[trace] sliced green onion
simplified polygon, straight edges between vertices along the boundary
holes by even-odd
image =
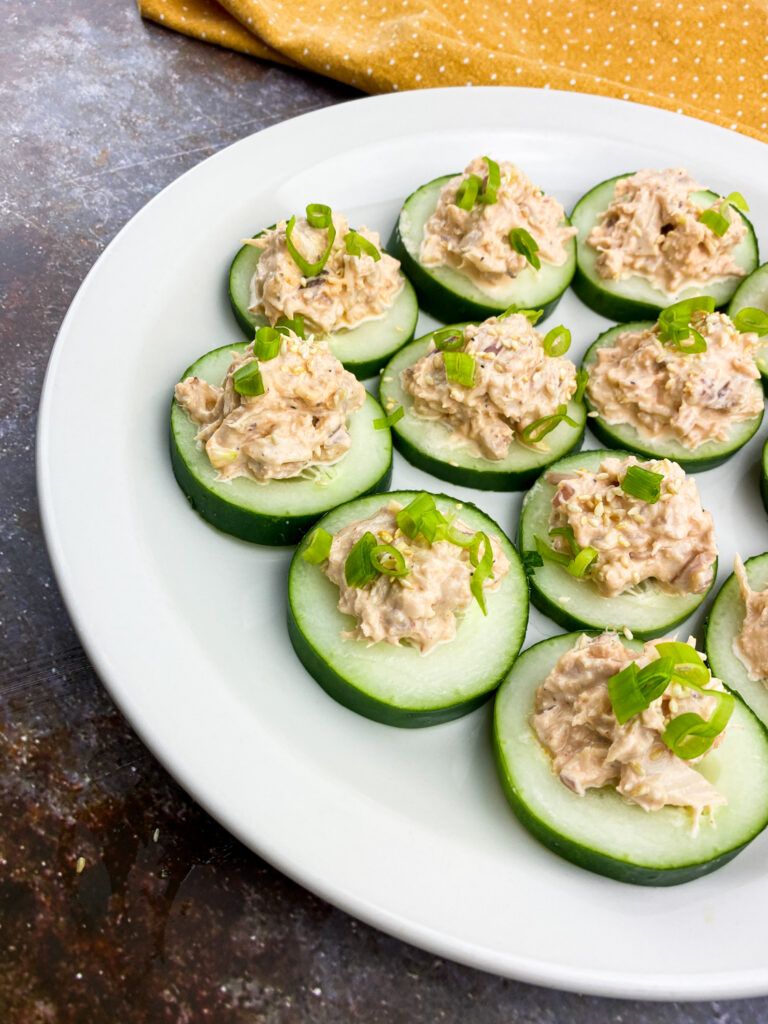
[[[725,202],[732,206],[733,206],[742,211],[747,212],[749,211],[749,206],[743,195],[739,192],[735,191],[728,194],[725,199]]]
[[[712,313],[715,308],[715,299],[710,296],[700,296],[678,302],[662,310],[658,319],[658,328],[660,340],[674,344],[679,351],[690,354],[694,354],[706,350],[706,342],[702,335],[691,326],[690,321],[692,315],[697,309]],[[693,341],[689,344],[683,346],[683,342],[693,334]]]
[[[521,559],[524,570],[527,575],[533,575],[536,569],[542,567],[544,563],[542,556],[538,552],[532,551],[524,551],[521,555]]]
[[[255,359],[240,367],[233,375],[232,379],[234,389],[238,394],[249,397],[258,396],[264,394],[265,389],[258,361]]]
[[[467,178],[463,179],[458,188],[455,203],[459,207],[467,212],[472,209],[479,193],[482,183],[481,179],[476,174],[470,174]]]
[[[701,718],[698,714],[691,712],[680,715],[670,721],[661,737],[662,741],[670,748],[675,755],[685,760],[697,758],[708,751],[717,736],[724,730],[732,714],[735,704],[734,698],[731,694],[713,690],[702,691],[716,699],[716,707],[709,721]]]
[[[621,726],[631,718],[645,710],[651,703],[662,695],[672,679],[675,664],[671,658],[660,658],[654,660],[640,671],[636,662],[632,662],[622,670],[608,680],[608,690],[615,716]]]
[[[548,531],[550,536],[561,536],[565,538],[571,550],[572,554],[578,553],[580,549],[575,537],[575,535],[572,527],[568,526],[554,527]]]
[[[256,330],[254,341],[254,354],[258,360],[264,362],[269,361],[274,358],[279,354],[282,335],[278,330],[267,326],[263,326]]]
[[[363,252],[372,258],[376,262],[381,259],[381,253],[371,241],[355,230],[350,230],[345,236],[344,240],[347,253],[354,256],[359,257]]]
[[[443,351],[443,357],[447,379],[462,386],[469,388],[474,386],[475,364],[475,358],[466,352]]]
[[[583,399],[587,384],[589,383],[589,372],[585,369],[582,368],[577,371],[576,378],[577,387],[572,399],[576,402],[581,402]]]
[[[293,216],[286,225],[286,245],[292,258],[301,271],[304,277],[310,278],[320,273],[328,260],[336,235],[336,231],[330,216],[326,218],[325,214],[316,212],[321,209],[330,215],[330,209],[322,204],[311,204],[307,209],[307,219],[310,226],[318,228],[327,228],[328,236],[327,246],[317,263],[309,263],[299,252],[292,241],[292,235],[297,217]],[[310,210],[316,211],[310,216]]]
[[[419,531],[426,539],[430,545],[442,540],[447,539],[449,528],[448,522],[438,509],[435,507],[424,512],[420,520]]]
[[[733,323],[737,331],[744,333],[751,332],[756,333],[758,337],[762,337],[768,334],[768,314],[760,309],[752,307],[745,307],[738,312],[733,318]]]
[[[549,416],[542,417],[529,424],[520,432],[520,436],[525,444],[539,443],[544,437],[558,426],[562,421],[573,427],[579,426],[572,418],[567,415],[567,408],[566,404],[560,404],[556,413]]]
[[[558,551],[548,545],[538,536],[533,536],[537,554],[545,561],[550,561],[563,566],[567,566],[572,559],[566,554]]]
[[[325,204],[314,203],[306,206],[306,218],[309,225],[314,228],[321,229],[325,229],[330,227],[332,223],[332,212],[330,207]]]
[[[524,257],[527,261],[534,269],[539,270],[541,266],[541,262],[538,253],[538,246],[535,240],[527,230],[523,228],[512,228],[509,233],[508,238],[511,248]]]
[[[373,422],[373,428],[379,430],[391,427],[399,421],[404,416],[405,411],[403,406],[397,406],[394,410],[384,417],[375,419]]]
[[[513,314],[519,314],[525,316],[533,326],[535,325],[543,315],[543,310],[525,309],[518,308],[513,305],[497,316],[497,320],[501,320]]]
[[[633,497],[653,505],[659,500],[661,491],[661,484],[664,479],[664,474],[656,473],[634,464],[628,468],[620,484],[622,491]]]
[[[599,552],[593,547],[580,548],[577,541],[572,527],[566,525],[549,530],[549,536],[563,536],[570,547],[573,558],[551,549],[547,550],[562,557],[555,558],[551,556],[551,560],[563,565],[570,574],[577,578],[583,578],[591,566],[599,556]]]
[[[322,528],[318,527],[313,532],[310,537],[308,545],[302,553],[301,557],[310,564],[319,564],[327,559],[331,550],[333,535]]]
[[[704,687],[711,677],[709,670],[700,655],[691,645],[679,642],[666,641],[655,644],[656,649],[661,657],[668,657],[672,659],[675,665],[675,673],[686,686]]]
[[[485,533],[479,532],[476,536],[476,546],[470,549],[470,559],[475,568],[470,579],[470,589],[484,615],[487,615],[483,585],[484,581],[492,575],[493,561],[493,552],[489,538]],[[480,544],[484,547],[482,558],[478,557]]]
[[[305,339],[305,333],[304,318],[302,314],[296,313],[292,320],[286,316],[281,316],[274,325],[274,329],[283,334],[292,332],[301,339]]]
[[[581,549],[569,563],[566,567],[567,572],[576,578],[583,578],[596,559],[598,558],[599,552],[593,547],[589,546]]]
[[[699,214],[698,220],[719,237],[724,236],[730,225],[729,219],[715,209],[706,209]]]
[[[433,497],[425,492],[422,492],[407,505],[398,511],[396,518],[397,525],[405,535],[412,539],[419,533],[422,518],[424,514],[436,508]]]
[[[545,336],[542,341],[542,345],[546,354],[551,357],[558,357],[563,355],[568,351],[571,341],[571,332],[565,327],[561,325],[550,330]]]
[[[349,552],[344,566],[345,580],[348,586],[359,588],[363,587],[377,578],[379,573],[371,561],[371,553],[378,546],[376,537],[368,530],[356,543]]]
[[[456,351],[462,348],[464,341],[464,336],[462,328],[445,327],[434,332],[432,336],[436,349],[440,351]]]
[[[483,157],[488,169],[488,177],[485,186],[477,197],[477,201],[486,205],[495,204],[497,201],[497,192],[501,182],[500,171],[499,165],[488,156]]]
[[[386,544],[378,544],[370,552],[370,559],[373,567],[381,574],[396,578],[400,578],[408,575],[410,571],[406,567],[405,559],[401,551],[392,545]],[[394,566],[390,563],[394,562]]]

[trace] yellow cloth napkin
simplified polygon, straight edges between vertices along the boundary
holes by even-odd
[[[183,33],[262,58],[303,67],[372,93],[449,85],[513,85],[572,90],[621,98],[691,114],[768,142],[768,0],[738,3],[733,0],[483,0],[220,0],[137,0],[142,15]]]

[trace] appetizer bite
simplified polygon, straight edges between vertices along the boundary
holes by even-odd
[[[445,496],[414,492],[395,492],[354,501],[329,513],[298,547],[289,572],[289,633],[298,657],[317,682],[341,704],[376,721],[398,726],[425,726],[459,717],[479,706],[500,683],[522,644],[527,624],[528,598],[526,579],[516,551],[494,521],[475,507]]]
[[[572,285],[581,299],[595,311],[618,322],[651,317],[674,301],[705,292],[713,296],[720,307],[731,298],[741,278],[750,273],[758,264],[757,242],[752,228],[742,211],[748,208],[742,196],[735,192],[724,198],[703,189],[683,167],[661,171],[643,170],[603,182],[586,194],[576,205],[570,217],[579,234],[576,274]]]
[[[756,333],[761,340],[761,347],[756,356],[756,363],[761,375],[764,390],[768,390],[768,325],[768,263],[760,266],[739,285],[727,309],[728,314],[733,320],[738,330]]]
[[[674,458],[686,469],[709,469],[730,457],[752,437],[763,420],[764,396],[755,359],[761,343],[756,333],[741,331],[727,315],[714,312],[714,299],[708,296],[685,300],[663,310],[656,323],[638,322],[619,325],[600,335],[585,355],[583,366],[589,377],[585,395],[590,412],[590,428],[604,444],[660,458]]]
[[[177,385],[171,411],[171,452],[174,474],[192,506],[214,526],[243,539],[264,544],[294,544],[318,517],[341,502],[388,485],[391,474],[391,435],[380,407],[352,374],[346,371],[324,341],[264,327],[257,330],[253,343],[228,346],[210,352],[191,366]]]
[[[768,734],[749,709],[710,674],[691,637],[687,644],[663,640],[639,645],[609,633],[590,637],[573,633],[540,642],[522,653],[496,697],[494,716],[494,746],[501,781],[510,804],[524,826],[552,851],[586,869],[629,883],[661,886],[688,882],[727,863],[768,824]]]
[[[391,419],[396,446],[410,462],[440,478],[461,485],[483,489],[512,490],[528,487],[543,467],[565,454],[581,442],[586,414],[582,395],[584,380],[565,354],[570,344],[570,332],[561,325],[542,335],[533,328],[539,311],[494,316],[479,324],[458,324],[431,333],[401,349],[381,374],[380,399]]]
[[[246,241],[233,260],[229,276],[229,296],[237,321],[249,337],[258,326],[294,322],[298,316],[310,333],[325,335],[333,354],[361,380],[374,374],[396,350],[413,337],[419,310],[414,291],[400,270],[400,262],[382,250],[378,233],[363,226],[352,230],[345,217],[322,203],[306,206],[306,216],[282,221]]]
[[[524,498],[518,543],[530,575],[531,600],[537,608],[563,626],[625,630],[645,640],[669,629],[689,616],[702,603],[714,580],[717,552],[712,516],[702,508],[696,483],[675,463],[665,459],[643,461],[623,452],[589,451],[560,460],[541,476]]]
[[[575,229],[571,227],[560,203],[546,194],[511,162],[498,163],[487,156],[475,158],[461,175],[445,175],[421,187],[405,201],[388,247],[397,255],[417,291],[422,307],[442,321],[483,319],[512,307],[520,308],[541,308],[547,316],[571,281],[575,267]]]

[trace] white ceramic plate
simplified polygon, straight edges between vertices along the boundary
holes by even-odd
[[[194,797],[247,845],[314,892],[384,930],[447,957],[523,980],[598,994],[680,999],[768,994],[768,835],[762,836],[724,870],[672,890],[634,888],[581,871],[538,845],[517,823],[500,792],[489,746],[489,709],[429,730],[396,730],[358,717],[329,699],[297,663],[285,633],[284,580],[291,552],[250,546],[215,531],[191,511],[173,478],[168,459],[167,418],[172,386],[185,367],[204,351],[242,338],[226,303],[225,272],[240,238],[315,201],[327,202],[387,236],[402,201],[417,186],[482,154],[514,160],[568,207],[594,183],[627,170],[685,164],[706,185],[724,194],[736,188],[749,198],[758,235],[768,239],[768,150],[760,143],[711,125],[654,109],[575,93],[473,88],[392,95],[351,102],[277,125],[210,158],[167,188],[125,227],[88,275],[61,328],[46,378],[39,425],[39,485],[46,536],[62,592],[86,650],[113,697],[151,749]],[[721,547],[721,575],[728,573],[737,539],[744,558],[768,547],[758,488],[758,458],[765,429],[734,460],[699,479],[706,507],[713,509]],[[571,326],[576,358],[607,324],[568,293],[551,322]],[[480,493],[475,499],[514,536],[521,497]],[[398,460],[393,483],[399,487],[430,487],[435,481]],[[528,644],[554,631],[546,620],[533,614]]]

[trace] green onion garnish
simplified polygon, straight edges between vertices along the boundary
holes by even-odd
[[[541,267],[541,263],[538,253],[538,246],[535,240],[527,230],[523,228],[514,228],[510,230],[508,237],[510,246],[518,253],[523,256],[532,267],[538,271]]]
[[[503,312],[497,315],[497,320],[501,320],[513,314],[519,314],[525,316],[533,326],[536,324],[543,314],[543,310],[525,309],[518,308],[512,305]]]
[[[475,568],[470,579],[470,589],[484,615],[487,614],[483,589],[483,582],[492,575],[493,561],[493,554],[490,541],[486,533],[478,532],[473,540],[473,545],[470,549],[470,561]],[[481,559],[479,556],[479,549],[482,544],[484,551]]]
[[[309,263],[298,251],[292,241],[292,235],[297,217],[292,216],[286,225],[286,245],[291,256],[305,278],[310,278],[320,273],[328,260],[336,235],[336,231],[332,221],[330,208],[322,204],[311,204],[306,207],[307,221],[314,228],[327,229],[328,235],[327,246],[317,263]]]
[[[561,325],[550,330],[545,336],[542,341],[542,345],[546,354],[551,357],[558,357],[564,355],[570,346],[571,340],[571,333],[567,328]]]
[[[708,695],[715,697],[717,702],[714,712],[709,720],[704,720],[698,714],[691,712],[674,717],[667,726],[661,738],[674,754],[682,759],[687,760],[699,757],[710,748],[714,740],[725,728],[730,718],[735,705],[734,697],[730,694],[710,689],[703,691]]]
[[[302,314],[296,313],[292,320],[286,316],[281,316],[274,325],[274,329],[283,334],[292,332],[301,339],[305,339],[306,335],[305,336],[304,318]]]
[[[415,538],[419,532],[422,518],[424,514],[436,508],[433,497],[423,491],[407,505],[398,511],[396,518],[397,525],[403,533],[411,539]]]
[[[567,408],[566,404],[561,404],[558,408],[556,413],[549,416],[542,417],[527,425],[520,433],[521,440],[527,444],[538,443],[562,422],[566,422],[571,427],[579,426],[572,418],[567,415]]]
[[[445,327],[434,332],[432,336],[433,341],[437,350],[442,351],[456,351],[462,348],[464,341],[463,328]]]
[[[712,231],[716,235],[720,237],[724,236],[730,225],[730,220],[717,210],[713,209],[706,209],[699,214],[698,220]]]
[[[439,510],[435,506],[434,508],[425,511],[421,517],[419,525],[419,530],[429,543],[433,544],[440,540],[445,540],[448,536],[449,527],[448,522]]]
[[[264,362],[269,361],[274,358],[279,354],[282,335],[278,330],[267,326],[263,326],[256,330],[254,341],[254,354],[258,360]]]
[[[233,375],[232,379],[234,389],[238,394],[249,397],[258,396],[264,394],[265,388],[257,360],[253,359],[239,368]]]
[[[463,179],[458,188],[455,203],[457,206],[466,211],[471,210],[476,200],[482,185],[481,179],[476,174],[470,174],[467,179]]]
[[[402,552],[392,545],[386,544],[378,544],[370,552],[370,558],[372,565],[379,573],[391,577],[400,578],[409,574]]]
[[[572,400],[576,402],[582,402],[586,388],[589,381],[589,372],[585,369],[582,368],[577,371],[576,378],[577,387]]]
[[[768,314],[760,309],[752,307],[747,307],[740,310],[733,318],[733,323],[737,331],[744,333],[751,332],[756,333],[760,337],[764,337],[768,332]]]
[[[474,357],[465,352],[443,351],[443,357],[447,379],[462,386],[470,388],[474,385],[475,363]]]
[[[577,578],[583,578],[600,554],[594,547],[580,548],[577,542],[572,527],[567,526],[553,528],[549,532],[549,536],[564,536],[571,550],[572,557],[549,546],[539,537],[535,535],[534,540],[538,555],[543,559],[556,563],[565,567],[567,572]]]
[[[373,428],[379,430],[391,427],[399,421],[404,416],[405,411],[403,406],[397,406],[394,410],[384,417],[375,419],[373,422]]]
[[[566,554],[558,551],[548,545],[538,536],[534,536],[534,541],[536,549],[536,553],[545,561],[550,561],[563,566],[567,566],[572,559]]]
[[[656,473],[634,464],[628,468],[620,484],[622,491],[633,497],[653,505],[659,500],[661,491],[661,484],[664,479],[664,474]]]
[[[376,579],[380,573],[371,560],[371,554],[378,546],[376,537],[368,530],[356,543],[350,551],[345,562],[344,571],[347,585],[357,588],[361,588]]]
[[[733,206],[742,211],[747,212],[749,211],[749,206],[743,195],[739,192],[735,191],[728,194],[725,199],[725,202],[732,206]]]
[[[478,202],[486,205],[495,204],[497,201],[497,192],[501,182],[499,165],[489,157],[483,157],[488,169],[488,177],[485,186],[477,197]]]
[[[381,260],[381,253],[371,241],[355,230],[350,230],[345,236],[344,240],[347,253],[354,256],[359,257],[363,252],[372,258],[375,262]]]
[[[581,549],[577,555],[572,559],[566,567],[567,572],[577,578],[583,578],[598,557],[599,553],[594,547],[589,546]]]
[[[679,642],[666,641],[655,644],[659,656],[672,658],[675,664],[675,674],[681,676],[686,685],[692,684],[696,686],[702,687],[710,680],[710,672],[700,655],[691,645]]]
[[[672,658],[660,658],[653,661],[640,671],[636,662],[632,662],[607,681],[610,699],[616,718],[620,725],[624,725],[628,720],[648,708],[652,702],[662,695],[673,678],[674,662]]]
[[[700,296],[678,302],[662,310],[658,319],[658,328],[660,341],[673,343],[679,351],[690,354],[706,351],[707,347],[706,341],[700,333],[691,326],[690,321],[692,314],[699,309],[708,312],[714,312],[715,306],[715,299],[710,296]],[[682,343],[692,335],[694,340],[689,344]]]
[[[311,535],[307,546],[302,553],[301,557],[311,564],[318,564],[326,560],[330,553],[333,537],[331,534],[322,528],[317,527]]]
[[[574,531],[571,526],[565,526],[552,528],[548,531],[550,536],[563,536],[566,540],[573,554],[578,553],[580,549],[576,540]]]

